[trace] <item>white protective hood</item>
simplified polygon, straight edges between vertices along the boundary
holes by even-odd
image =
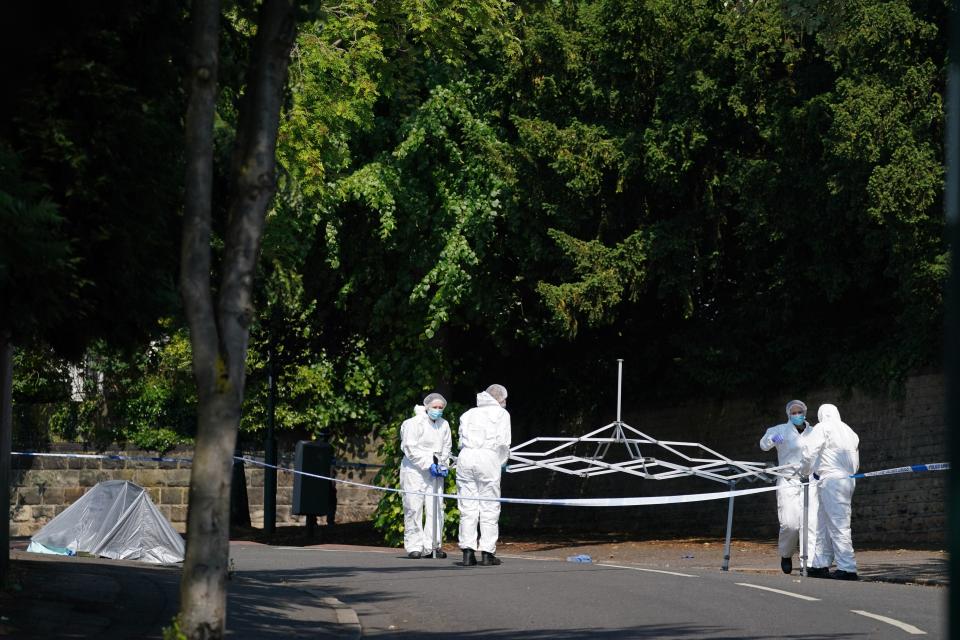
[[[183,561],[185,549],[183,539],[151,501],[146,490],[129,481],[115,480],[99,483],[34,535],[27,550],[31,552],[73,555],[81,552],[114,559],[135,560],[157,564],[179,563]]]

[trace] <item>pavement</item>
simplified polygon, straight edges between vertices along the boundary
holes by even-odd
[[[66,557],[26,553],[27,539],[19,538],[11,542],[11,578],[0,592],[0,637],[25,638],[163,638],[163,630],[178,612],[180,566],[157,566],[136,562],[84,557]],[[235,573],[228,584],[228,613],[226,637],[235,640],[276,637],[358,638],[363,636],[361,621],[354,610],[328,594],[280,582],[262,582]],[[721,571],[724,551],[723,540],[698,539],[653,541],[600,541],[505,539],[497,550],[500,557],[557,558],[586,554],[595,562],[630,564],[644,567],[670,569],[680,568]],[[948,586],[948,558],[943,550],[898,549],[857,550],[858,569],[862,580],[944,587]],[[771,573],[780,572],[775,543],[735,540],[731,547],[729,571]],[[372,547],[324,544],[303,546],[359,550]],[[449,563],[459,559],[458,549],[448,543]],[[261,544],[247,540],[235,540],[230,546]]]

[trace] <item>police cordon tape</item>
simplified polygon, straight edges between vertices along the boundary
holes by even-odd
[[[774,491],[779,487],[775,484],[757,488],[682,495],[615,498],[541,499],[529,498],[511,498],[463,497],[456,494],[410,491],[389,487],[385,487],[325,476],[274,465],[246,456],[235,456],[234,460],[281,471],[350,486],[392,493],[403,493],[448,499],[471,500],[517,504],[553,506],[608,507],[643,506],[688,503],[715,500]],[[28,452],[12,452],[10,455],[41,457],[92,458],[119,460],[193,463],[191,458],[132,457],[109,454],[59,454]],[[853,479],[908,473],[945,471],[950,469],[950,463],[934,463],[907,466],[850,475]],[[347,463],[361,465],[365,463]]]
[[[192,458],[178,458],[131,456],[124,456],[113,454],[62,454],[25,451],[27,452],[11,452],[11,455],[34,457],[86,458],[90,459],[123,460],[149,462],[182,463],[192,464]],[[333,466],[340,468],[381,468],[385,465],[356,462],[344,462],[333,459]],[[235,457],[236,461],[258,462],[253,458],[243,457]],[[286,470],[281,467],[276,468]]]
[[[854,479],[904,473],[949,470],[950,466],[949,463],[935,463],[933,464],[924,464],[893,468],[889,469],[851,475],[850,477]]]

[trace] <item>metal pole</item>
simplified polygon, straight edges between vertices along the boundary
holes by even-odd
[[[802,535],[801,568],[800,575],[805,578],[808,564],[808,520],[809,498],[809,477],[807,482],[803,483],[803,515],[801,537]]]
[[[618,426],[621,421],[621,407],[622,385],[622,373],[623,359],[618,359],[618,378],[617,401],[617,415],[616,419]]]
[[[723,562],[721,569],[725,572],[729,570],[731,540],[733,513],[734,509],[734,495],[729,496],[727,523]],[[735,487],[735,481],[729,481],[729,487],[732,492]]]
[[[264,494],[263,501],[264,513],[263,520],[265,533],[274,534],[276,526],[276,504],[277,482],[277,454],[274,428],[276,397],[276,384],[274,368],[274,355],[271,338],[268,344],[268,387],[267,410],[267,426],[265,444],[265,461],[269,466],[264,468]]]
[[[439,495],[440,491],[438,486],[441,480],[441,477],[434,477],[434,490],[435,494],[433,498],[434,503],[433,518],[433,532],[432,549],[431,554],[433,558],[438,558],[439,542],[439,528],[440,506],[440,500]]]
[[[440,557],[438,553],[440,545],[440,502],[441,484],[444,479],[440,476],[433,477],[433,491],[434,489],[433,503],[434,507],[432,521],[432,542],[431,557],[436,558]],[[434,459],[438,467],[444,464],[442,457],[442,452],[434,452]]]

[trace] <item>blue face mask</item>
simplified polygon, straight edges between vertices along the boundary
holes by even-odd
[[[429,409],[427,413],[429,417],[433,420],[437,420],[441,417],[443,413],[443,409]]]
[[[790,422],[795,426],[800,426],[804,424],[805,420],[805,415],[802,414],[798,415],[790,415]]]

